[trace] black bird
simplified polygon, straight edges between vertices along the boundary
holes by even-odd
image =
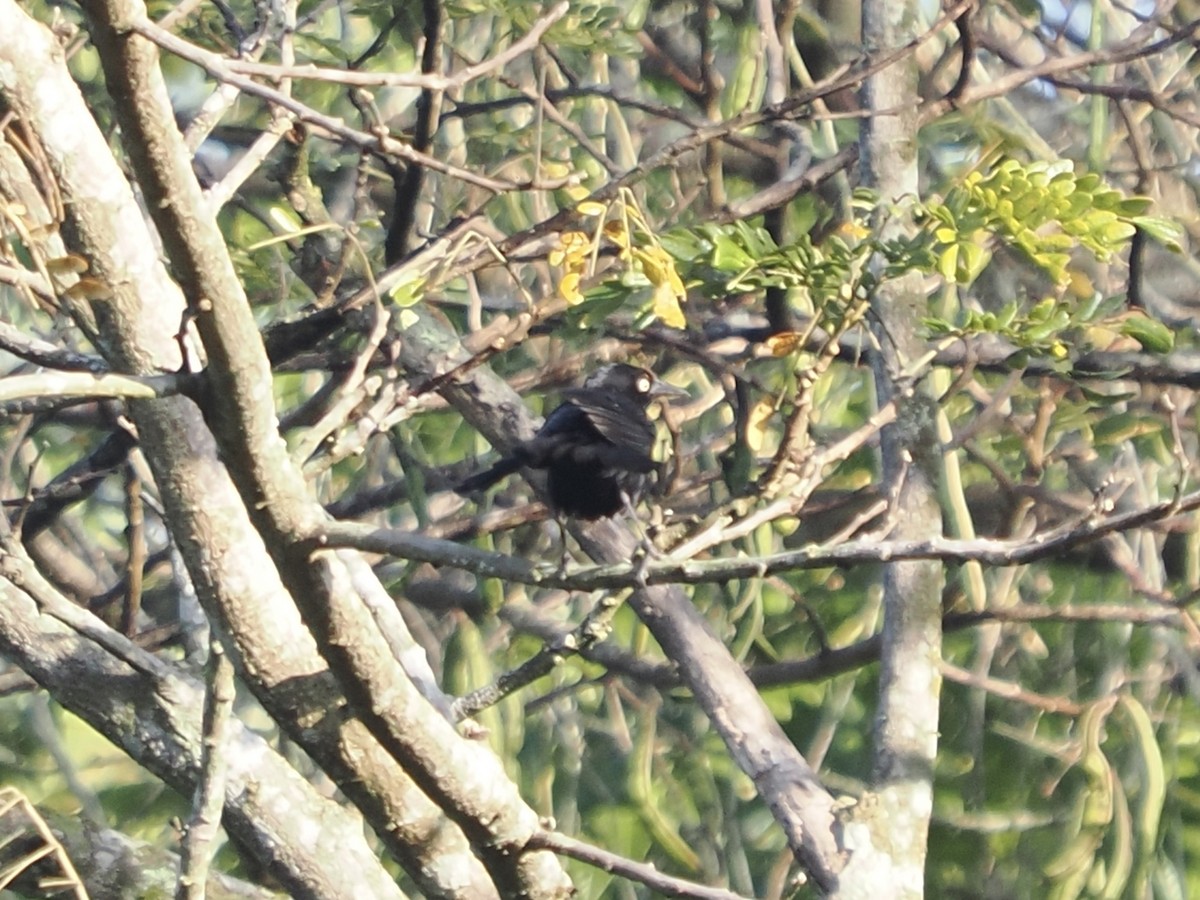
[[[580,388],[564,391],[563,402],[551,412],[535,437],[520,444],[491,467],[470,477],[454,488],[463,495],[485,489],[522,467],[547,470],[550,506],[564,515],[590,520],[613,515],[635,500],[659,465],[652,457],[656,431],[645,410],[652,400],[666,396],[688,396],[686,391],[661,381],[649,370],[625,364],[611,364],[594,371]]]

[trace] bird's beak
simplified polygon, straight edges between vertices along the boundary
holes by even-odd
[[[649,390],[649,397],[656,399],[666,399],[672,397],[679,397],[681,398],[690,397],[689,393],[684,389],[673,385],[661,380],[656,379]]]

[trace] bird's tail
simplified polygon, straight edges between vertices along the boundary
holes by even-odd
[[[505,456],[491,467],[469,477],[454,487],[454,491],[462,496],[485,490],[503,478],[518,470],[523,463],[518,456]]]

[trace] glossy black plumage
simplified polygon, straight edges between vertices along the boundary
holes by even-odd
[[[493,466],[465,480],[454,489],[461,495],[483,490],[522,467],[547,470],[549,503],[562,514],[587,520],[610,516],[625,508],[624,495],[632,500],[644,489],[648,479],[659,467],[652,457],[656,431],[645,410],[655,397],[687,393],[658,380],[649,370],[623,364],[612,364],[595,371],[580,388],[564,391],[562,403],[552,411],[535,437],[517,446]]]

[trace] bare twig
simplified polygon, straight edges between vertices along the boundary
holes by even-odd
[[[981,675],[942,660],[939,664],[939,669],[944,677],[957,683],[980,689],[991,694],[1025,704],[1044,711],[1072,716],[1079,716],[1085,707],[1079,703],[1061,698],[1046,696],[1026,689],[1017,684],[987,675]]]
[[[584,654],[608,635],[613,617],[620,605],[621,595],[616,592],[605,592],[580,624],[569,632],[559,634],[547,643],[530,659],[513,670],[498,677],[494,683],[474,691],[456,700],[453,705],[454,721],[460,721],[499,702],[506,697],[552,671],[567,655]]]
[[[207,689],[205,697],[200,772],[193,803],[193,812],[181,842],[180,869],[175,900],[204,900],[209,869],[225,800],[226,760],[233,703],[235,696],[233,666],[215,635],[210,639]]]
[[[28,362],[50,369],[89,372],[97,375],[107,372],[109,367],[103,359],[60,347],[26,333],[6,322],[0,322],[0,349]],[[4,272],[0,271],[0,282],[5,280]],[[33,273],[28,273],[34,277],[40,277]],[[5,378],[1,385],[9,380]]]
[[[498,70],[533,49],[551,26],[565,15],[570,5],[564,0],[539,19],[524,36],[496,55],[459,71],[455,74],[370,72],[319,67],[312,64],[274,65],[241,60],[225,60],[223,67],[228,74],[274,80],[287,79],[308,80],[362,87],[405,87],[442,92],[459,88],[474,80]],[[136,23],[134,29],[171,53],[189,59],[207,69],[201,58],[214,55],[173,35],[150,21]]]
[[[121,617],[121,632],[132,639],[137,633],[137,621],[142,602],[143,572],[147,556],[144,509],[143,484],[136,466],[127,462],[125,466],[126,528],[127,557],[125,566],[127,589]]]
[[[952,108],[994,97],[1001,97],[1030,82],[1096,66],[1125,62],[1155,55],[1172,46],[1189,40],[1200,27],[1200,20],[1193,20],[1158,41],[1149,42],[1148,38],[1160,31],[1157,23],[1147,23],[1135,29],[1125,41],[1100,49],[1076,53],[1072,55],[1052,57],[1036,65],[1024,66],[986,85],[968,86],[956,96],[940,98],[922,108],[920,119],[923,124],[938,119]]]
[[[48,891],[61,892],[69,889],[76,900],[88,900],[88,894],[63,845],[51,830],[34,805],[19,791],[10,787],[0,788],[0,822],[4,822],[6,843],[15,835],[27,829],[37,832],[41,845],[21,859],[9,861],[5,873],[0,873],[0,890],[9,883],[8,874],[14,877],[45,857],[52,857],[62,873],[61,877],[52,880],[44,877],[40,878],[40,886]]]
[[[744,900],[743,896],[721,888],[708,887],[664,874],[651,865],[634,861],[560,833],[544,830],[532,835],[530,845],[573,858],[645,885],[663,896],[689,898],[696,900]]]
[[[643,180],[650,172],[673,164],[681,158],[715,141],[765,122],[802,118],[813,101],[857,86],[872,74],[880,72],[906,58],[953,23],[954,19],[976,0],[961,0],[947,9],[929,29],[912,41],[890,52],[881,54],[860,66],[842,66],[810,89],[795,92],[781,102],[758,111],[747,112],[718,123],[701,123],[685,136],[669,144],[630,169],[622,177],[611,180],[595,190],[586,200],[604,203],[610,202],[624,189]],[[568,229],[578,217],[577,207],[565,209],[525,230],[511,236],[498,246],[500,251],[508,257],[544,237]],[[473,254],[464,255],[446,275],[451,278],[481,268],[488,261],[480,250]],[[856,156],[844,151],[838,155],[839,167],[848,166]]]
[[[242,92],[259,98],[294,115],[300,120],[317,127],[353,146],[419,164],[493,192],[500,193],[525,186],[514,182],[491,178],[446,163],[428,154],[419,153],[404,143],[383,133],[373,135],[350,127],[340,118],[322,113],[282,92],[261,84],[231,68],[231,61],[219,55],[195,46],[165,31],[143,17],[131,23],[131,29],[174,54],[196,64],[214,78],[239,88]]]
[[[272,120],[268,128],[261,132],[258,136],[219,181],[208,188],[205,193],[211,211],[216,212],[226,205],[238,190],[262,164],[290,128],[293,120],[291,115],[281,111]]]

